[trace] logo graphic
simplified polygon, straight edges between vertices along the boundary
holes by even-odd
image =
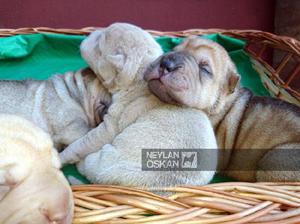
[[[199,157],[198,151],[201,150],[193,149],[142,149],[142,170],[149,171],[186,171],[201,170],[199,163],[200,162]]]
[[[220,165],[220,158],[229,158],[232,153],[232,149],[142,149],[141,158],[142,171],[225,171],[257,171],[258,169],[264,171],[300,171],[300,165],[299,148],[292,149],[282,148],[276,150],[276,154],[282,158],[282,161],[289,161],[289,163],[284,162],[280,163],[280,162],[273,163],[267,167],[258,168],[254,166],[249,166],[249,161],[246,160],[233,168]],[[249,150],[238,150],[234,153],[236,158],[249,158]],[[264,151],[266,151],[270,149],[251,149],[251,155],[260,155]]]
[[[193,169],[197,168],[197,152],[181,152],[182,158],[182,165],[181,163],[182,168],[195,168]]]

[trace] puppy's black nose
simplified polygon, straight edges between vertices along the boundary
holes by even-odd
[[[177,69],[179,67],[176,64],[176,59],[171,55],[166,55],[166,56],[162,58],[161,62],[160,67],[163,72],[164,73],[168,73],[173,71]]]

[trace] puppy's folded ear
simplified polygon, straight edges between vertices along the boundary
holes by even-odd
[[[107,59],[116,69],[118,74],[117,74],[115,82],[119,85],[124,86],[128,86],[135,78],[142,60],[142,57],[137,56],[140,54],[132,53],[127,54],[123,53],[119,53],[114,55],[109,55],[108,54]]]
[[[125,59],[124,55],[120,54],[115,54],[117,55],[107,55],[107,59],[110,63],[114,65],[117,70],[121,71],[125,63]]]
[[[238,88],[240,80],[240,77],[236,72],[230,71],[228,75],[227,81],[228,89],[227,87],[228,91],[228,94],[230,94],[234,93],[237,88]]]

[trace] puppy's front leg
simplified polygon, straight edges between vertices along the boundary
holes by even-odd
[[[142,186],[146,183],[151,183],[151,179],[154,179],[153,175],[150,180],[148,173],[141,171],[141,162],[134,160],[124,159],[123,150],[114,146],[110,144],[106,144],[102,149],[97,152],[91,154],[87,156],[84,160],[79,163],[77,167],[80,173],[85,176],[93,183],[106,184],[113,184],[129,186]]]
[[[110,117],[106,116],[103,122],[97,127],[90,131],[84,136],[77,140],[66,148],[66,149],[59,154],[60,159],[62,164],[72,163],[76,163],[82,159],[87,155],[100,149],[106,144],[112,142],[117,132],[117,125],[108,118]]]
[[[92,182],[97,183],[101,180],[106,179],[110,179],[109,175],[110,173],[111,167],[118,164],[117,159],[119,154],[115,148],[115,147],[110,144],[105,144],[101,149],[96,152],[90,154],[85,158],[78,163],[77,167],[79,172]]]

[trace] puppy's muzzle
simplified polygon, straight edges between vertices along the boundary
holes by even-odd
[[[170,73],[173,72],[174,72],[182,67],[182,60],[183,58],[181,53],[177,52],[172,52],[163,56],[160,62],[160,77]]]
[[[152,80],[154,80],[159,79],[168,74],[175,72],[179,69],[183,67],[184,58],[184,54],[180,52],[171,52],[162,56],[155,61],[149,66],[144,75],[144,79],[148,82]]]

